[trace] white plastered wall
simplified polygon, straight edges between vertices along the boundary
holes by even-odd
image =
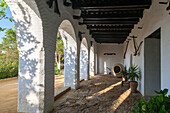
[[[97,52],[98,60],[97,58],[98,62],[98,69],[97,69],[99,74],[108,74],[109,72],[106,67],[110,68],[111,70],[112,66],[113,66],[118,63],[124,64],[123,63],[123,44],[97,44]],[[116,55],[104,55],[104,53],[116,53]]]
[[[159,4],[160,1],[163,1],[161,0],[152,0],[152,4],[150,8],[151,9],[148,9],[144,10],[144,14],[143,17],[137,25],[135,25],[133,30],[132,30],[130,35],[133,36],[133,35],[138,37],[137,38],[136,40],[138,44],[138,46],[141,41],[144,41],[144,37],[145,38],[151,34],[159,28],[161,28],[161,89],[167,88],[170,89],[170,83],[169,81],[170,77],[169,73],[170,73],[170,33],[170,24],[169,19],[170,21],[170,15],[169,13],[170,11],[167,11],[166,8],[169,7],[165,4]],[[141,71],[141,80],[139,80],[139,86],[138,88],[140,92],[144,95],[144,42],[141,47],[140,54],[141,55],[133,56],[133,64],[134,64],[138,65]],[[130,65],[130,55],[134,53],[134,47],[132,40],[131,40],[127,51],[126,58],[124,61],[124,63],[127,67],[127,69]],[[126,43],[124,43],[124,48],[126,47]],[[142,27],[142,29],[138,29],[138,27]],[[170,92],[168,93],[169,95],[170,93]]]

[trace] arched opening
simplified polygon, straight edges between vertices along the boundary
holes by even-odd
[[[94,46],[91,46],[90,49],[90,67],[89,65],[90,69],[90,76],[94,76]]]
[[[53,91],[56,91],[62,88],[67,86],[73,88],[75,87],[76,77],[76,69],[77,45],[76,38],[75,34],[74,29],[70,21],[66,20],[63,20],[58,29],[58,34],[57,39],[61,41],[62,39],[63,45],[63,57],[59,56],[59,55],[55,57],[61,60],[57,63],[58,65],[54,67],[60,70],[61,73],[62,67],[64,67],[64,71],[60,77],[58,76],[55,77],[54,86],[55,90]],[[62,60],[63,62],[64,65],[62,65]],[[56,48],[56,52],[57,54],[57,50]],[[64,57],[64,61],[63,59]]]
[[[79,65],[80,69],[80,80],[83,79],[88,80],[89,79],[88,70],[88,46],[86,38],[83,38],[80,46],[80,67]]]

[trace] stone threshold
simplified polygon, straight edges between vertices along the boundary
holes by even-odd
[[[71,90],[71,87],[66,86],[66,87],[60,89],[55,92],[54,97],[54,101],[55,101],[66,93],[70,90]]]
[[[84,81],[84,79],[81,79],[80,82]]]
[[[55,101],[65,94],[70,90],[71,90],[71,87],[67,86],[65,87],[60,89],[55,92],[54,97],[54,101]],[[81,79],[80,82],[84,81],[84,79]]]

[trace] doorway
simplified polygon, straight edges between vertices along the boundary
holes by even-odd
[[[145,37],[144,44],[145,44],[144,47],[144,95],[147,96],[154,96],[156,95],[154,91],[159,91],[161,88],[161,52],[160,39],[161,29],[160,29],[156,30],[156,31],[146,38]]]

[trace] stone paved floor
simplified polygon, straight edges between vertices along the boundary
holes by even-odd
[[[131,93],[131,91],[129,88],[129,84],[127,83],[126,82],[122,88],[121,85],[121,79],[119,78],[114,78],[108,75],[100,75],[98,76],[92,77],[91,80],[85,81],[82,82],[79,89],[77,90],[72,90],[70,91],[55,102],[54,109],[54,113],[127,113],[129,112],[130,113],[133,107],[133,105],[134,107],[139,99],[140,101],[141,95],[140,93]]]

